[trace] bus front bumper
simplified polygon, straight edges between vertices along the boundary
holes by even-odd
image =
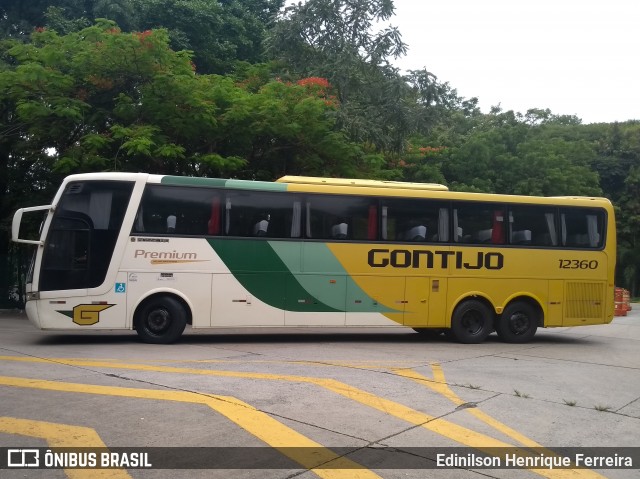
[[[37,328],[41,329],[40,318],[39,318],[37,305],[38,301],[32,300],[26,302],[25,309],[27,316],[31,323],[35,325]]]

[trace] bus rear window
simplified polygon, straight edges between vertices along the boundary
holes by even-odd
[[[605,216],[603,211],[594,209],[572,208],[560,208],[560,224],[562,245],[567,247],[578,248],[601,248],[604,243],[604,236]]]

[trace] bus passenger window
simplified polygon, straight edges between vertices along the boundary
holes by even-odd
[[[308,197],[307,212],[307,223],[306,234],[307,238],[342,240],[370,240],[372,235],[377,235],[377,210],[370,208],[372,201],[368,198],[343,196],[314,195]],[[371,226],[372,214],[375,218],[376,226]]]
[[[209,234],[219,234],[220,204],[218,191],[210,188],[173,186],[152,184],[146,186],[133,228],[131,233],[138,234],[188,236],[203,236]]]
[[[553,246],[557,245],[557,239],[554,208],[542,205],[511,205],[509,208],[510,228],[509,238],[510,244],[517,245],[546,246]]]
[[[230,236],[276,238],[300,237],[301,205],[296,195],[285,193],[278,193],[247,191],[235,191],[227,193],[225,205],[225,235]]]
[[[459,203],[455,205],[454,214],[454,231],[456,231],[458,242],[472,244],[505,244],[504,225],[504,208],[500,205],[496,205],[481,203]]]
[[[603,246],[604,216],[602,211],[592,209],[568,208],[562,208],[560,212],[562,245],[565,246],[579,248],[599,248]]]
[[[409,242],[444,242],[449,240],[449,228],[448,207],[442,202],[420,199],[398,199],[391,198],[383,200],[382,237],[388,241]]]

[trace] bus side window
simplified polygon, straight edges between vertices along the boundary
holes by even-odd
[[[220,210],[220,197],[218,191],[210,188],[198,188],[152,184],[146,186],[132,231],[135,234],[168,235],[177,236],[203,236],[209,234],[219,234]],[[218,224],[217,230],[215,226],[216,220]]]
[[[594,209],[562,208],[560,211],[562,245],[565,246],[579,248],[598,248],[603,246],[604,216],[602,212]]]
[[[511,205],[509,208],[509,238],[510,244],[517,245],[546,246],[557,246],[557,236],[555,222],[555,213],[553,207],[541,205]]]
[[[370,240],[374,236],[377,240],[377,207],[371,204],[372,200],[368,198],[345,196],[334,196],[314,195],[308,197],[307,210],[307,220],[306,237],[316,239],[349,240]]]
[[[280,193],[245,191],[235,191],[227,193],[225,201],[224,216],[224,233],[228,236],[278,238],[300,237],[300,222],[302,218],[301,209],[301,204],[296,195],[288,193]]]
[[[420,199],[396,199],[390,198],[383,200],[382,237],[388,241],[409,242],[443,242],[448,241],[449,216],[448,209],[442,202]]]
[[[501,205],[496,205],[480,203],[457,203],[454,212],[454,231],[458,242],[472,244],[505,244],[504,223],[504,207]]]

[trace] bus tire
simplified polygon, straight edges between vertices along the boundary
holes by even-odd
[[[517,301],[508,305],[503,312],[496,325],[496,331],[500,339],[508,343],[525,343],[531,340],[537,331],[539,316],[538,311],[530,303],[522,301]]]
[[[483,342],[489,334],[493,331],[494,315],[489,307],[484,302],[477,300],[468,300],[463,302],[456,307],[452,316],[450,333],[454,339],[461,343],[468,344],[475,344]]]
[[[135,326],[136,331],[142,341],[146,343],[157,344],[169,344],[178,340],[182,334],[186,326],[188,313],[182,303],[175,298],[170,296],[158,296],[145,301],[139,310],[136,315]]]

